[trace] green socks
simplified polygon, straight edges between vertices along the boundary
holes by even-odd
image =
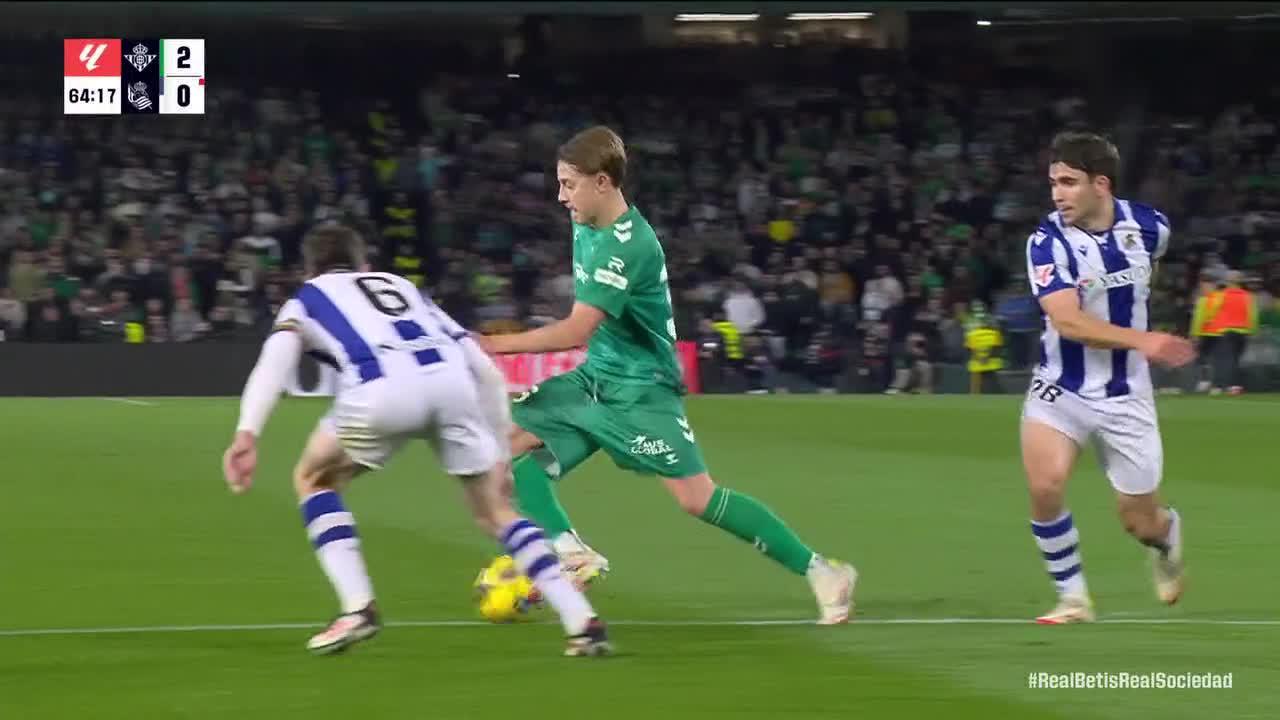
[[[700,519],[752,544],[770,558],[796,574],[802,575],[807,572],[814,553],[790,528],[767,507],[753,497],[718,486]],[[555,495],[552,478],[534,455],[527,455],[514,462],[515,494],[519,510],[544,530],[548,541],[572,529],[570,519]]]
[[[700,519],[722,529],[747,542],[751,543],[765,554],[794,573],[802,575],[806,573],[814,554],[789,527],[766,506],[750,496],[721,487],[717,487]]]
[[[513,467],[516,501],[520,511],[536,524],[541,527],[549,541],[573,528],[566,512],[556,497],[552,479],[538,460],[531,455],[526,455],[514,463]]]

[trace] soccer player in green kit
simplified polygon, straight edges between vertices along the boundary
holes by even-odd
[[[555,493],[553,478],[560,479],[598,450],[604,450],[619,468],[660,478],[684,511],[745,541],[793,573],[807,577],[819,605],[819,624],[837,624],[849,620],[857,574],[852,566],[817,555],[763,503],[749,496],[717,485],[710,476],[684,411],[682,371],[675,352],[676,336],[664,252],[651,226],[625,198],[626,154],[621,138],[605,126],[581,131],[558,150],[558,201],[569,210],[573,226],[573,264],[576,298],[570,317],[528,332],[479,338],[483,348],[494,354],[551,352],[587,346],[587,360],[579,368],[544,383],[513,399],[512,453],[516,499],[522,510],[544,528],[564,566],[584,585],[608,570],[607,560],[580,540]]]

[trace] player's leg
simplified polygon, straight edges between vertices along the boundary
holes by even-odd
[[[673,392],[650,386],[610,388],[593,432],[596,439],[619,467],[649,475],[659,475],[679,506],[687,513],[750,544],[790,572],[810,579],[823,612],[819,622],[831,624],[848,620],[856,574],[851,566],[827,560],[816,553],[764,503],[745,493],[716,485],[708,471],[690,424],[684,413],[683,401]]]
[[[1092,427],[1089,408],[1076,396],[1036,377],[1025,401],[1021,429],[1021,451],[1028,487],[1031,510],[1031,529],[1034,539],[1058,594],[1058,603],[1052,610],[1036,619],[1040,624],[1061,624],[1093,620],[1094,616],[1083,569],[1079,534],[1065,500],[1067,482],[1079,453],[1080,444],[1089,437]]]
[[[566,654],[577,656],[603,655],[610,651],[605,626],[581,591],[564,573],[559,559],[539,527],[516,512],[501,489],[508,469],[505,462],[486,473],[475,475],[460,475],[469,507],[476,522],[485,532],[501,543],[522,573],[529,577],[540,596],[556,611],[569,638]]]
[[[294,472],[293,480],[306,530],[320,564],[338,597],[341,613],[326,630],[313,637],[307,645],[315,653],[338,652],[377,633],[380,626],[372,585],[361,550],[354,518],[344,505],[341,494],[346,485],[365,468],[350,457],[341,444],[331,420],[327,419],[312,434]]]
[[[663,477],[664,484],[678,504],[685,512],[748,543],[790,572],[807,578],[816,597],[820,610],[819,624],[839,624],[847,621],[852,613],[853,596],[858,574],[851,565],[826,558],[813,551],[793,530],[764,503],[750,495],[717,485],[707,471],[677,478]]]
[[[537,518],[552,538],[572,530],[572,524],[566,511],[560,503],[553,486],[553,478],[558,478],[561,473],[559,464],[551,453],[545,450],[545,443],[536,435],[514,424],[510,440],[511,457],[517,459],[513,466],[515,481],[514,488],[519,498],[520,506],[532,516]]]
[[[591,456],[599,448],[582,428],[591,426],[594,403],[591,389],[592,381],[583,368],[550,379],[513,399],[512,416],[515,427],[511,439],[515,496],[518,508],[544,529],[566,570],[581,588],[608,572],[608,560],[583,542],[575,531],[567,513],[557,497],[558,481]]]
[[[506,440],[496,436],[480,414],[474,412],[475,403],[468,401],[465,384],[444,391],[435,416],[435,429],[429,436],[445,470],[461,480],[469,509],[480,528],[503,545],[519,570],[531,580],[540,595],[558,614],[569,638],[568,655],[602,655],[609,651],[605,627],[583,594],[563,573],[561,564],[542,530],[514,510],[504,489],[508,482],[509,464],[499,443]]]
[[[1098,434],[1097,448],[1099,460],[1116,493],[1118,513],[1127,532],[1150,549],[1153,578],[1157,597],[1166,604],[1174,605],[1182,595],[1184,571],[1183,558],[1182,519],[1177,511],[1161,502],[1158,492],[1163,470],[1163,448],[1153,402],[1149,399],[1134,398],[1129,401],[1111,404]]]

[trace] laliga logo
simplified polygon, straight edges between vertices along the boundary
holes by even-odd
[[[88,44],[84,45],[80,52],[79,59],[84,63],[87,70],[92,71],[98,67],[98,62],[107,48],[107,44],[102,43],[98,44]]]

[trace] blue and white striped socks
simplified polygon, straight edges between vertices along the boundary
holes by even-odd
[[[1031,528],[1048,571],[1056,586],[1059,594],[1081,596],[1087,595],[1087,591],[1079,548],[1079,534],[1073,523],[1072,515],[1068,510],[1056,519],[1045,523],[1031,521]]]
[[[374,600],[373,592],[351,512],[346,511],[339,493],[332,491],[321,491],[308,496],[300,505],[307,533],[316,551],[317,557],[338,596],[344,613],[352,613],[364,609]]]
[[[540,528],[528,520],[522,518],[514,522],[500,533],[501,541],[521,572],[527,576],[551,606],[556,610],[567,633],[572,636],[583,632],[595,612],[585,597],[562,573],[560,562]]]

